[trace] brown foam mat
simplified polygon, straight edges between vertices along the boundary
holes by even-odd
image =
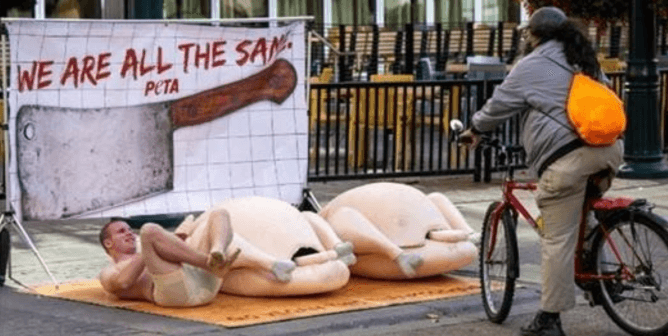
[[[345,287],[333,292],[322,294],[292,297],[262,298],[244,297],[220,293],[213,302],[205,306],[190,308],[168,308],[160,307],[148,302],[120,300],[104,292],[98,280],[85,280],[63,284],[56,290],[54,285],[47,285],[33,288],[38,294],[53,297],[154,314],[229,327],[239,327],[306,317],[410,303],[448,298],[480,293],[479,279],[448,275],[421,279],[398,281],[387,281],[353,277]]]

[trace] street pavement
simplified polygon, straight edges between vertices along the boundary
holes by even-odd
[[[456,298],[314,317],[240,328],[228,328],[76,302],[37,296],[20,292],[20,283],[29,285],[48,284],[51,280],[32,251],[15,230],[11,230],[11,275],[16,281],[8,279],[4,287],[0,287],[0,335],[253,335],[383,335],[387,336],[410,335],[492,335],[497,336],[516,335],[520,326],[528,322],[538,308],[539,300],[540,249],[537,234],[525,223],[519,224],[521,275],[510,315],[503,324],[497,325],[486,319],[479,295],[470,295]],[[97,240],[100,227],[105,223],[104,219],[27,222],[21,223],[58,282],[94,278],[108,260]],[[474,229],[479,231],[485,211],[490,203],[501,198],[501,176],[494,175],[491,183],[475,183],[470,176],[403,178],[391,181],[409,184],[427,193],[442,192],[454,203]],[[607,316],[601,307],[590,307],[579,294],[576,308],[562,315],[562,321],[567,335],[626,335]],[[668,216],[668,179],[641,180],[616,179],[607,195],[646,198],[656,205],[654,212],[662,216]],[[320,204],[324,205],[341,192],[375,180],[361,180],[307,184]],[[533,214],[538,213],[531,193],[523,192],[518,194]],[[455,274],[477,276],[477,260]]]

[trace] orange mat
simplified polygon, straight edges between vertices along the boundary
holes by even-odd
[[[86,280],[60,285],[56,292],[54,285],[43,286],[35,288],[38,294],[53,297],[66,299],[154,314],[230,327],[238,327],[305,317],[381,307],[461,296],[480,292],[479,279],[454,276],[440,276],[431,278],[402,281],[384,281],[353,277],[345,287],[331,293],[294,297],[266,298],[253,298],[223,294],[219,294],[210,305],[192,308],[163,308],[147,302],[119,300],[104,292],[98,280]]]

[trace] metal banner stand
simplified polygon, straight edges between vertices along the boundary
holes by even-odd
[[[2,49],[2,87],[4,106],[2,113],[4,117],[1,127],[3,132],[4,142],[4,158],[5,162],[4,177],[5,201],[5,208],[0,217],[0,232],[9,227],[14,228],[20,235],[24,241],[31,249],[38,259],[44,269],[50,277],[58,290],[59,285],[38,251],[36,247],[23,227],[12,208],[11,201],[11,192],[9,176],[9,161],[10,157],[9,134],[7,91],[6,82],[7,84],[7,76],[6,72],[7,66],[7,55],[5,46],[7,42],[7,37],[3,32],[0,37],[0,46]],[[13,278],[11,274],[11,260],[9,250],[9,240],[5,239],[8,246],[6,246],[7,252],[7,277],[21,286],[30,289],[30,288]],[[4,285],[4,279],[2,279],[0,286]],[[0,244],[6,243],[4,240],[0,240]],[[4,249],[4,246],[0,246],[0,250]],[[4,264],[1,259],[0,264]]]

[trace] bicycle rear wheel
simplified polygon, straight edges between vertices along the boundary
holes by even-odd
[[[601,304],[607,313],[619,327],[633,335],[668,335],[668,283],[663,281],[668,281],[668,234],[665,220],[649,212],[628,212],[604,223],[608,231],[608,240],[599,233],[592,243],[597,272],[600,276],[613,274],[617,276],[615,280],[599,280]],[[621,277],[624,265],[632,273],[633,279],[624,281]],[[612,246],[619,252],[621,260],[616,259]]]
[[[515,233],[516,223],[509,209],[504,209],[500,221],[496,227],[494,246],[491,254],[492,244],[492,212],[501,202],[495,202],[490,205],[485,214],[482,231],[482,241],[480,249],[480,274],[482,293],[482,299],[486,314],[493,323],[502,323],[507,317],[510,311],[515,289],[515,281],[519,267],[517,239]]]

